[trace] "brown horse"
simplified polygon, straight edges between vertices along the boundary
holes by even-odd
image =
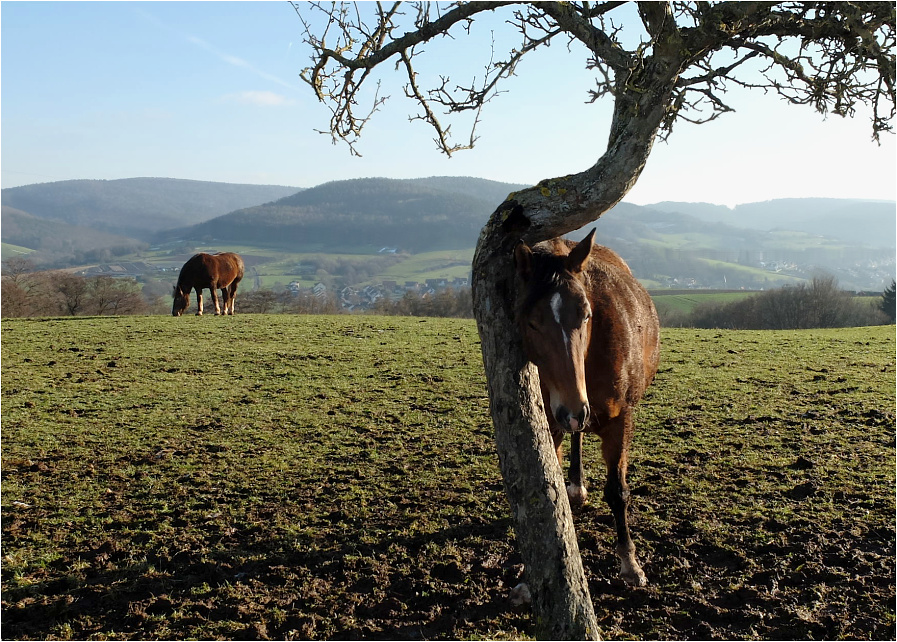
[[[215,315],[222,315],[217,292],[220,288],[224,301],[224,314],[233,316],[236,289],[244,274],[244,266],[242,258],[237,254],[228,252],[213,254],[199,253],[190,258],[181,269],[177,284],[174,288],[172,315],[180,317],[189,305],[191,289],[195,289],[197,296],[197,316],[203,315],[203,306],[202,289],[210,289],[215,308]]]
[[[559,461],[563,463],[563,434],[572,432],[568,494],[574,509],[584,504],[588,495],[583,481],[582,442],[584,432],[599,434],[602,441],[602,452],[608,474],[603,493],[615,520],[621,576],[630,585],[643,586],[647,581],[636,557],[626,518],[630,491],[626,479],[629,449],[633,432],[633,410],[656,374],[659,356],[659,322],[652,300],[617,253],[605,247],[593,245],[594,230],[579,244],[558,238],[529,247],[521,241],[514,250],[518,276],[517,317],[527,355],[538,368],[546,414]]]

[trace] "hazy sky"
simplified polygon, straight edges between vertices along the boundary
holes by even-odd
[[[585,55],[556,45],[520,65],[517,75],[484,111],[477,147],[448,158],[437,151],[428,125],[407,120],[417,110],[402,94],[400,79],[387,64],[381,73],[385,93],[392,96],[361,139],[359,159],[315,130],[328,129],[329,113],[298,78],[309,59],[298,17],[288,2],[3,2],[0,6],[0,102],[2,187],[71,179],[114,179],[146,176],[310,187],[332,180],[375,176],[409,178],[442,175],[470,176],[528,184],[586,169],[603,153],[609,121],[609,103],[584,104],[594,78],[584,69]],[[732,92],[728,102],[738,111],[704,126],[679,123],[668,143],[658,142],[640,180],[626,200],[640,204],[672,200],[734,204],[786,197],[827,197],[895,199],[895,137],[884,135],[880,146],[872,142],[867,113],[853,119],[823,118],[808,108],[795,107],[762,93]],[[497,14],[489,21],[480,21],[474,36],[439,42],[421,72],[460,71],[459,83],[479,74],[494,31],[497,41],[513,34]]]

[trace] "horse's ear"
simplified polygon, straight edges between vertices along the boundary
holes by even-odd
[[[526,281],[530,278],[532,271],[532,262],[533,252],[522,239],[515,245],[514,254],[515,264],[518,275]]]
[[[590,256],[593,245],[593,240],[596,230],[595,228],[575,247],[571,250],[566,259],[565,266],[568,271],[574,274],[581,272],[585,267],[587,261]]]

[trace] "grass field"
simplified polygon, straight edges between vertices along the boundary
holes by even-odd
[[[2,243],[0,246],[0,260],[5,261],[14,258],[25,257],[29,254],[33,253],[35,250],[28,248],[6,243]]]
[[[432,278],[469,278],[471,270],[471,264],[474,252],[473,248],[466,250],[449,250],[429,252],[413,255],[406,260],[385,270],[377,279],[395,280],[401,283],[407,280],[423,282]]]
[[[665,306],[675,312],[685,314],[691,313],[700,304],[725,304],[758,294],[754,291],[728,292],[715,292],[707,290],[697,291],[684,294],[662,294],[662,290],[651,291],[652,299],[657,307]]]
[[[475,325],[469,321],[407,318],[270,316],[142,317],[2,321],[2,611],[4,639],[388,639],[519,638],[533,633],[529,613],[506,600],[521,571],[495,454]],[[587,440],[585,458],[595,500],[576,516],[578,538],[604,639],[893,639],[895,634],[895,329],[891,327],[787,332],[664,331],[661,370],[639,412],[631,466],[633,535],[650,584],[628,589],[618,580],[608,511],[599,498],[602,475],[598,441]]]

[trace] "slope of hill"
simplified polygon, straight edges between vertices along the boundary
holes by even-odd
[[[198,223],[234,210],[278,199],[298,191],[297,187],[230,184],[166,178],[133,178],[117,180],[75,180],[29,185],[2,190],[2,204],[24,211],[41,218],[62,221],[74,225],[93,227],[108,232],[148,240],[152,234],[167,229]]]
[[[409,182],[442,191],[460,193],[472,197],[487,201],[492,204],[490,212],[507,198],[510,192],[522,190],[530,186],[523,184],[512,184],[471,177],[427,177],[429,178],[410,179]]]
[[[2,206],[2,241],[6,243],[31,249],[37,251],[30,257],[41,264],[60,265],[71,260],[97,261],[115,255],[122,255],[135,251],[145,244],[138,240],[60,221],[41,218],[8,206]]]
[[[662,202],[644,207],[661,212],[685,214],[710,223],[724,223],[731,226],[756,230],[787,230],[804,232],[836,239],[845,243],[875,247],[895,247],[897,243],[897,205],[892,201],[873,201],[854,199],[790,198],[738,205],[734,209],[703,203]]]
[[[440,249],[468,248],[474,245],[482,226],[490,213],[517,186],[478,179],[428,179],[406,180],[368,178],[327,183],[264,205],[243,209],[177,232],[178,236],[195,239],[212,238],[225,242],[260,243],[331,248],[355,248],[377,246],[396,247],[413,252]]]
[[[376,254],[383,246],[410,253],[471,249],[491,211],[511,193],[526,186],[466,177],[431,177],[405,180],[370,178],[331,182],[309,189],[215,183],[169,179],[130,179],[118,181],[65,181],[3,190],[3,204],[26,203],[3,213],[3,241],[49,253],[57,261],[69,255],[71,263],[95,251],[115,255],[138,242],[109,233],[115,232],[162,244],[162,253],[183,252],[192,247],[217,248],[227,246],[252,253],[251,246],[294,255],[305,253]],[[623,202],[588,227],[598,227],[598,241],[619,251],[640,278],[656,287],[766,287],[785,279],[805,279],[822,270],[838,277],[845,288],[881,289],[894,277],[895,203],[830,199],[784,199],[729,208],[712,204],[665,202],[643,207]],[[270,274],[295,275],[301,257]],[[84,225],[67,228],[61,222]],[[570,234],[579,239],[585,231]]]
[[[606,214],[596,223],[571,234],[570,238],[581,238],[591,226],[597,227],[597,241],[616,250],[626,259],[636,276],[654,287],[765,288],[791,281],[807,279],[822,272],[836,276],[844,288],[880,290],[893,278],[895,255],[893,247],[887,247],[887,240],[893,243],[894,233],[878,243],[861,243],[846,233],[839,233],[843,225],[839,220],[833,225],[831,235],[825,236],[808,220],[806,231],[801,231],[795,221],[788,221],[790,229],[751,229],[708,219],[707,214],[729,209],[706,204],[665,204],[671,211],[661,211],[653,206],[638,206],[622,203]],[[865,210],[867,216],[850,217],[846,220],[861,228],[875,220],[876,207]],[[706,218],[679,212],[689,209]],[[763,204],[757,204],[758,210],[763,213]]]
[[[15,258],[23,258],[27,257],[35,252],[33,249],[3,242],[4,243],[0,243],[0,260],[4,261]]]

